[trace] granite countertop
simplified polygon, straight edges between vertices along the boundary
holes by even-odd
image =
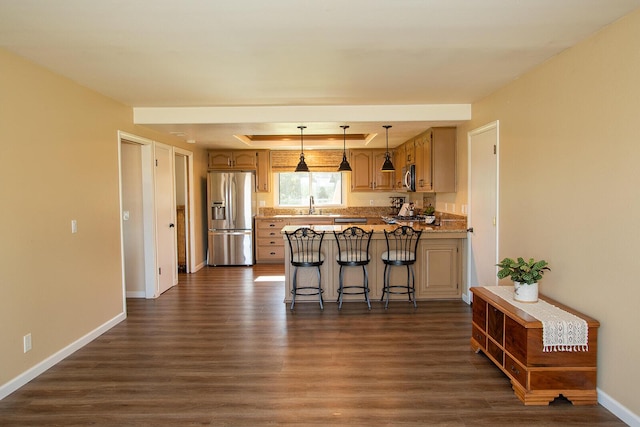
[[[455,221],[445,222],[440,226],[435,226],[423,223],[398,221],[396,224],[379,224],[375,225],[359,224],[355,225],[367,231],[373,230],[374,234],[382,234],[384,230],[391,231],[400,226],[406,225],[411,226],[415,229],[423,231],[423,237],[427,234],[456,234],[455,238],[466,238],[466,221]],[[352,224],[328,225],[317,225],[309,224],[308,227],[316,231],[332,232],[333,231],[340,232],[354,225]],[[282,233],[295,231],[297,229],[303,227],[307,227],[307,225],[286,225],[281,231]]]

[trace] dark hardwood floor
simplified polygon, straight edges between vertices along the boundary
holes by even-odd
[[[407,302],[392,302],[388,311],[377,300],[369,313],[364,302],[346,303],[340,313],[332,300],[321,313],[317,303],[298,303],[293,314],[283,302],[283,266],[259,266],[253,267],[206,268],[193,275],[180,275],[180,284],[156,300],[128,299],[128,319],[0,402],[0,425],[59,425],[63,426],[90,425],[249,425],[422,425],[479,426],[625,425],[602,406],[578,407],[561,398],[544,407],[525,407],[513,394],[509,381],[483,354],[475,354],[469,346],[471,309],[461,301],[419,302],[417,311]]]

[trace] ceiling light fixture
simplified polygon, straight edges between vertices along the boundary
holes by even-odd
[[[346,154],[346,129],[350,127],[347,125],[342,125],[344,126],[340,126],[343,130],[344,135],[343,144],[343,158],[338,170],[340,172],[348,171],[352,171],[352,169],[347,159]]]
[[[386,147],[385,160],[382,166],[381,172],[395,172],[395,169],[392,163],[390,156],[388,145],[388,129],[392,127],[391,125],[386,125],[382,126],[386,129]]]
[[[295,172],[309,172],[309,169],[306,163],[304,158],[303,141],[303,129],[307,128],[305,126],[297,126],[300,130],[301,140],[301,149],[300,160],[295,170]]]

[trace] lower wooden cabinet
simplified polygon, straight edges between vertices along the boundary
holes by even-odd
[[[256,218],[255,222],[256,226],[256,263],[284,263],[284,244],[280,230],[288,223],[285,219],[262,218]]]
[[[596,382],[597,374],[597,347],[599,322],[560,303],[543,296],[540,298],[560,308],[586,320],[588,327],[588,351],[575,351],[569,352],[555,351],[543,352],[542,323],[485,288],[475,287],[470,289],[473,294],[473,309],[470,345],[474,351],[483,353],[511,379],[512,387],[517,397],[526,405],[546,405],[561,394],[575,405],[584,405],[597,404]]]
[[[416,264],[417,293],[426,298],[435,299],[441,298],[444,299],[457,298],[461,296],[460,286],[461,280],[460,255],[461,247],[461,241],[458,239],[443,239],[431,241],[427,244],[419,245],[419,258],[417,266]]]
[[[333,224],[333,218],[310,218],[306,217],[302,218],[255,218],[256,228],[256,263],[284,263],[285,259],[284,242],[283,236],[281,233],[282,228],[287,225],[309,225],[312,223],[316,225],[328,225]]]

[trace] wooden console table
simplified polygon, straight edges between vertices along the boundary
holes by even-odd
[[[473,312],[471,346],[476,353],[481,351],[503,371],[511,380],[512,387],[517,397],[526,405],[547,405],[561,394],[575,405],[586,405],[597,404],[596,382],[597,378],[597,335],[599,322],[541,294],[540,299],[550,303],[585,320],[588,326],[588,351],[575,351],[571,352],[557,351],[543,352],[542,323],[492,292],[482,287],[472,287],[473,299]]]

